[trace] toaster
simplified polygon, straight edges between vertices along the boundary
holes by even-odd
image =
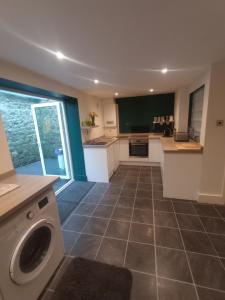
[[[189,133],[187,132],[176,132],[174,135],[174,140],[177,142],[188,142],[189,140]]]

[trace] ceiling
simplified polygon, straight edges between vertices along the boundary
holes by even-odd
[[[0,58],[7,60],[44,75],[83,90],[90,94],[102,97],[112,97],[116,91],[121,96],[141,95],[149,93],[148,89],[152,88],[157,92],[168,92],[189,84],[207,70],[210,64],[225,57],[225,0],[219,0],[124,0],[12,0],[0,0]],[[67,58],[59,61],[54,54],[57,51],[61,51]],[[165,67],[169,69],[167,74],[162,74],[160,70]],[[92,81],[96,78],[100,81],[97,85]]]

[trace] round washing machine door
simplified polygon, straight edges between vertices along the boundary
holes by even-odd
[[[45,219],[41,219],[30,227],[29,229],[23,236],[19,242],[14,252],[11,260],[10,269],[10,273],[12,280],[16,283],[20,285],[26,284],[36,278],[45,267],[53,253],[55,243],[54,224],[49,220]]]

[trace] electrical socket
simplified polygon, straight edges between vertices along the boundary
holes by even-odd
[[[217,127],[221,127],[224,126],[224,120],[216,120],[216,125]]]

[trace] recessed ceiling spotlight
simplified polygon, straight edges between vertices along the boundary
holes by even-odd
[[[154,93],[154,88],[153,90],[152,88],[148,91],[152,93],[153,91]]]
[[[114,95],[117,96],[120,94],[117,92],[116,91]]]
[[[164,74],[166,74],[168,71],[168,69],[166,68],[164,68],[160,71]]]
[[[64,54],[62,52],[58,51],[55,53],[55,54],[57,58],[61,60],[65,58]]]
[[[95,84],[98,84],[99,82],[98,78],[97,80],[96,78],[94,81]]]

